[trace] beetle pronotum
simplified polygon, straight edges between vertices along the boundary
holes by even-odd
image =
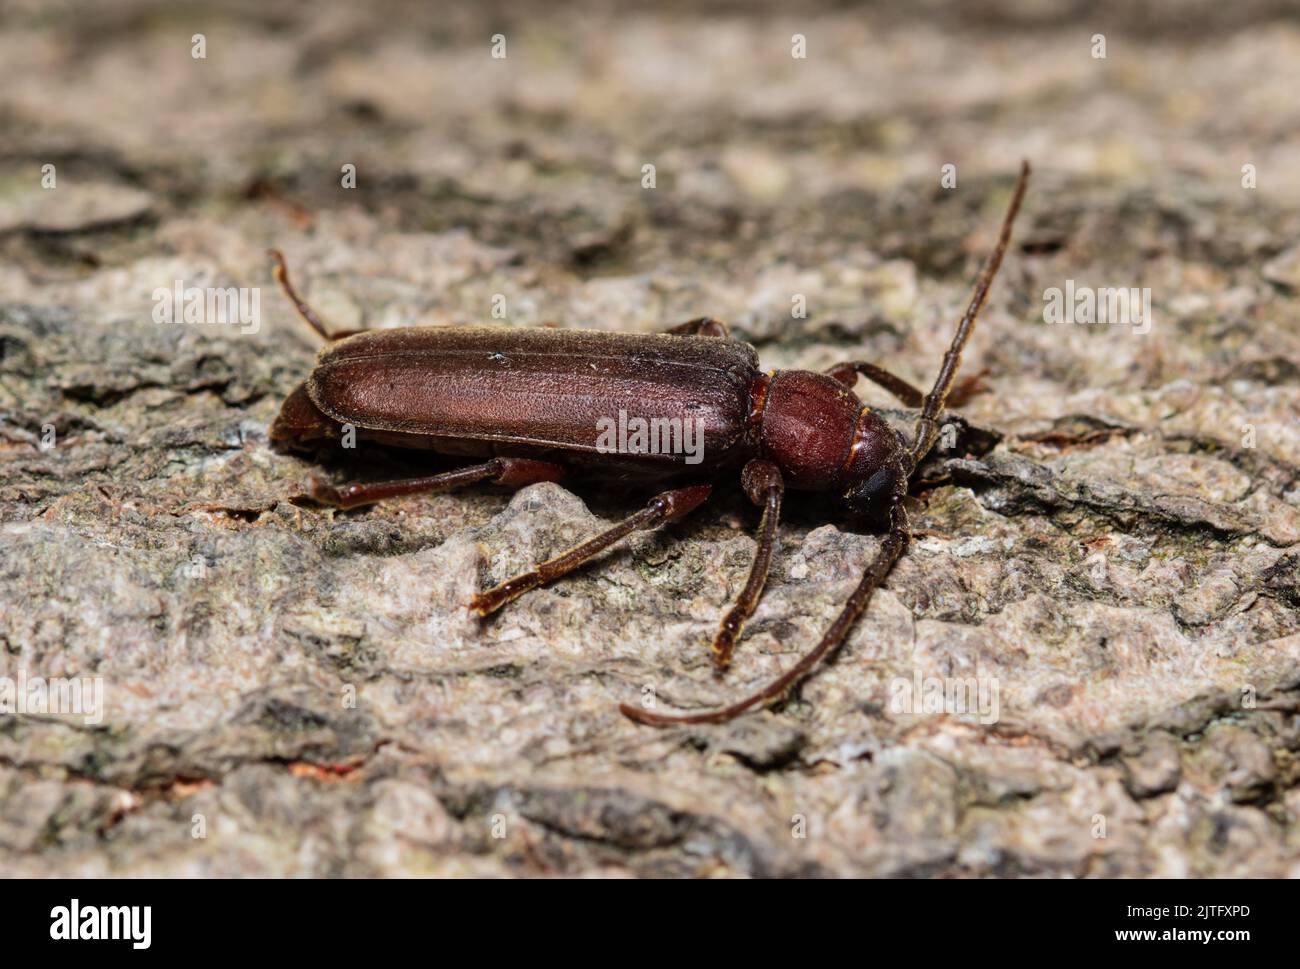
[[[310,377],[287,398],[269,434],[274,445],[310,450],[337,439],[344,424],[382,445],[483,460],[454,471],[408,479],[332,487],[313,478],[308,493],[317,502],[347,508],[402,495],[446,490],[482,481],[511,487],[584,475],[673,482],[639,511],[564,553],[473,597],[469,608],[485,616],[526,592],[566,575],[633,532],[676,520],[703,504],[713,488],[705,479],[739,467],[743,491],[762,510],[755,557],[747,581],[721,622],[711,648],[718,669],[728,667],[743,626],[757,606],[768,573],[785,490],[837,491],[851,519],[882,521],[889,526],[879,549],[841,611],[816,645],[769,685],[721,709],[672,716],[622,704],[622,713],[641,724],[718,723],[782,698],[841,644],[911,539],[904,501],[912,473],[934,445],[963,351],[1008,246],[1013,223],[1027,188],[1029,165],[1024,163],[997,240],[928,395],[875,364],[848,360],[823,372],[759,370],[755,349],[731,338],[725,324],[703,317],[654,335],[503,327],[416,327],[332,334],[293,289],[281,253],[273,251],[276,278],[300,314],[327,342]],[[643,420],[693,420],[703,435],[703,462],[690,466],[680,453],[607,454],[599,442],[601,421],[620,413]],[[858,376],[866,377],[920,411],[910,443],[851,392]]]

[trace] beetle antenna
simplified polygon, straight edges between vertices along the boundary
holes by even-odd
[[[679,715],[659,714],[627,704],[620,704],[620,712],[638,723],[654,726],[685,724],[724,723],[761,704],[766,705],[781,699],[810,674],[820,663],[840,645],[868,605],[875,590],[883,581],[909,542],[911,534],[908,516],[900,499],[891,508],[890,528],[873,560],[839,614],[817,645],[784,674],[759,691],[724,708],[699,714]]]
[[[982,271],[967,309],[958,326],[949,349],[946,353],[938,376],[932,389],[926,397],[916,427],[911,457],[912,470],[928,454],[938,435],[938,421],[956,377],[962,353],[972,331],[977,317],[986,302],[991,285],[1000,267],[1010,239],[1013,224],[1025,194],[1031,170],[1028,160],[1022,162],[1022,166],[1015,190],[1003,221],[997,242]]]
[[[268,253],[276,263],[273,272],[276,280],[301,317],[323,338],[328,342],[338,338],[330,334],[320,319],[307,303],[300,297],[290,281],[284,255],[277,249],[269,249]]]

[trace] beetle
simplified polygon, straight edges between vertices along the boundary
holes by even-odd
[[[861,360],[839,363],[825,372],[760,370],[754,347],[731,339],[725,323],[701,317],[656,335],[513,327],[412,327],[331,333],[291,284],[283,255],[272,249],[276,279],[303,319],[326,341],[310,376],[287,397],[268,434],[277,449],[311,451],[338,440],[345,426],[379,445],[479,461],[444,473],[400,480],[332,486],[313,476],[306,496],[322,504],[349,508],[403,495],[448,490],[483,481],[512,488],[543,481],[591,477],[663,487],[641,510],[571,549],[474,596],[468,606],[481,617],[579,567],[633,532],[678,520],[707,501],[715,478],[738,469],[743,492],[761,510],[756,553],[746,583],[721,621],[711,647],[718,670],[728,667],[745,622],[758,604],[770,566],[785,490],[832,492],[854,524],[884,524],[883,543],[840,612],[816,645],[770,684],[723,708],[694,713],[663,714],[622,703],[620,711],[646,725],[720,723],[783,698],[841,644],[911,539],[904,501],[912,474],[931,449],[970,334],[1005,254],[1031,171],[1024,162],[998,236],[928,394],[881,367]],[[702,437],[704,459],[692,466],[681,452],[601,447],[601,423],[616,415],[632,421],[691,421]],[[910,442],[851,391],[859,376],[873,381],[919,412]]]

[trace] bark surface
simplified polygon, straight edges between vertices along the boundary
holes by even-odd
[[[486,5],[124,3],[4,3],[0,78],[0,678],[102,677],[103,721],[15,709],[0,715],[0,871],[14,875],[544,875],[1300,875],[1300,100],[1300,26],[1274,2],[1109,4],[886,3],[869,12],[784,4],[649,7]],[[730,481],[685,522],[636,536],[569,580],[528,594],[486,623],[466,613],[469,597],[643,506],[646,493],[551,484],[402,499],[345,514],[291,502],[313,472],[341,481],[411,473],[415,466],[368,450],[323,471],[266,447],[277,406],[309,371],[317,343],[272,284],[267,247],[284,249],[299,288],[336,329],[501,321],[646,333],[705,314],[728,320],[773,369],[873,360],[928,388],[1025,156],[1037,169],[1011,251],[966,355],[965,375],[988,371],[909,507],[919,533],[841,652],[784,707],[723,726],[658,731],[632,725],[615,708],[653,692],[660,705],[696,708],[735,698],[786,670],[830,622],[881,539],[844,530],[792,493],[766,593],[725,679],[714,678],[707,643],[751,564],[758,513]],[[155,291],[184,286],[258,288],[259,326],[154,323]],[[1045,293],[1083,287],[1150,289],[1152,326],[1047,324]]]

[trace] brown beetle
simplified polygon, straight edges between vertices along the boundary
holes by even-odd
[[[481,481],[513,487],[565,477],[600,477],[676,485],[656,495],[642,510],[566,552],[475,596],[469,607],[486,616],[526,592],[564,576],[631,533],[678,519],[705,502],[719,473],[740,468],[741,485],[751,501],[762,508],[757,551],[747,582],[722,620],[712,648],[717,667],[727,667],[744,623],[754,611],[766,580],[785,490],[837,492],[850,519],[884,522],[888,529],[880,548],[843,609],[815,647],[772,684],[720,710],[668,716],[623,704],[622,712],[645,725],[723,722],[784,696],[842,642],[911,538],[904,502],[910,477],[933,446],[965,345],[1005,252],[1030,172],[1025,162],[997,240],[928,395],[871,362],[841,362],[825,373],[782,371],[764,374],[752,346],[730,339],[726,325],[704,317],[655,335],[499,327],[416,327],[332,335],[292,288],[281,254],[274,252],[277,279],[304,319],[327,341],[312,373],[286,400],[269,434],[276,447],[310,450],[338,440],[345,424],[376,444],[482,460],[450,472],[402,480],[331,487],[313,479],[309,494],[318,502],[347,508],[406,494],[446,490]],[[694,465],[682,450],[653,453],[603,447],[602,436],[614,414],[629,425],[675,427],[689,421],[701,436],[702,460]],[[874,381],[920,412],[910,443],[850,392],[859,375]]]

